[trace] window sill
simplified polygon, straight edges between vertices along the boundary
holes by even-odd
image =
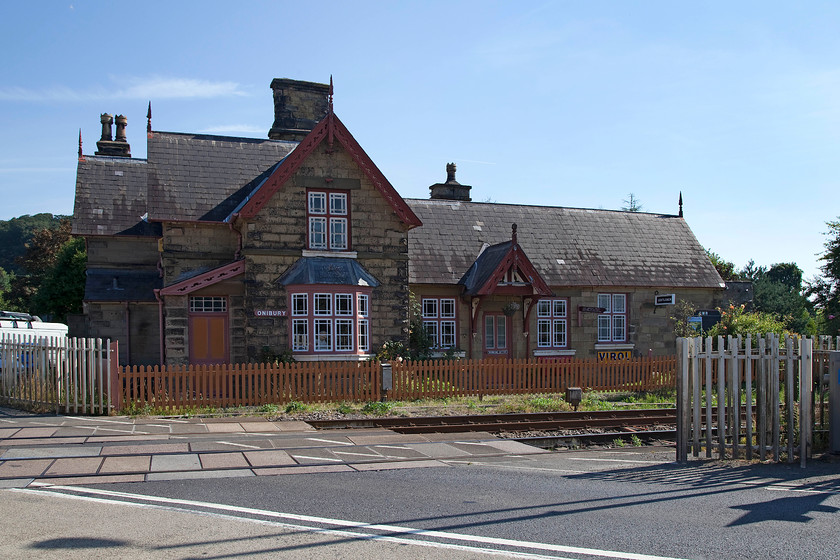
[[[296,361],[302,362],[323,361],[364,361],[369,359],[373,355],[369,354],[332,353],[322,352],[324,353],[291,354]]]
[[[442,358],[446,356],[450,356],[454,358],[462,359],[466,357],[466,351],[457,351],[453,352],[443,351],[431,351],[431,357],[436,358]]]
[[[595,343],[595,350],[627,350],[634,349],[635,345],[630,343]]]
[[[302,250],[302,257],[325,257],[342,258],[357,259],[357,251],[340,251],[318,250]]]
[[[541,349],[533,351],[533,357],[544,357],[567,356],[573,356],[577,353],[575,349]]]

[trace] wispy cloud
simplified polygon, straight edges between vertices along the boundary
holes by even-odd
[[[206,80],[157,76],[148,77],[111,77],[112,84],[107,86],[96,85],[86,89],[76,89],[64,86],[55,86],[39,89],[32,89],[21,87],[0,87],[0,100],[7,101],[52,102],[80,102],[104,100],[143,99],[142,100],[215,98],[248,95],[237,83],[228,81],[217,82]]]
[[[199,131],[200,133],[211,134],[227,134],[231,133],[260,134],[265,134],[267,131],[266,127],[263,127],[251,125],[237,124],[239,125],[222,125],[205,128]]]

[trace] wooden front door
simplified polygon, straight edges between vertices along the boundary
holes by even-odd
[[[189,319],[190,363],[198,365],[205,364],[211,364],[230,363],[228,328],[228,318],[227,313],[222,314],[210,313],[201,313],[199,314],[191,314]]]

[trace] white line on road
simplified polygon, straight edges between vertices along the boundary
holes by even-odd
[[[297,455],[289,453],[289,455],[296,459],[307,459],[311,460],[322,461],[343,462],[343,460],[334,458],[316,457],[307,456],[301,455]]]
[[[216,503],[160,497],[81,487],[61,486],[52,486],[35,482],[32,486],[45,487],[52,489],[95,496],[130,499],[175,506],[190,506],[232,513],[255,515],[270,518],[322,524],[339,527],[370,530],[407,535],[411,535],[490,545],[524,548],[546,552],[573,554],[627,560],[685,560],[676,558],[589,548],[568,546],[517,540],[422,529],[403,526],[365,523],[345,520],[271,511]],[[383,536],[370,534],[362,537],[375,539],[384,538]],[[15,489],[14,491],[30,492],[26,489]],[[44,490],[30,490],[38,493]],[[409,541],[412,545],[418,541]]]
[[[284,528],[297,531],[370,541],[376,541],[407,545],[460,551],[533,560],[576,560],[569,558],[520,552],[510,552],[501,550],[479,547],[395,537],[373,533],[322,528],[239,516],[228,514],[195,510],[182,507],[164,505],[140,503],[96,497],[67,494],[45,490],[14,489],[9,491],[43,494],[61,498],[88,501],[103,504],[167,511],[204,516],[218,519]]]
[[[344,445],[351,446],[356,445],[353,443],[341,441],[336,441],[325,439],[311,438],[307,438],[307,440],[312,441],[326,443],[330,443],[338,445]]]
[[[664,464],[663,461],[646,461],[640,460],[618,459],[592,458],[572,457],[568,457],[569,460],[581,461],[604,462],[630,463],[649,464]]]
[[[440,459],[440,461],[447,464],[454,463],[460,463],[471,466],[490,466],[494,468],[523,470],[547,472],[551,473],[578,474],[586,474],[590,471],[582,471],[566,469],[555,469],[543,467],[538,467],[520,466],[511,464],[507,464],[499,462],[488,463],[477,461],[458,460],[446,459]]]
[[[246,448],[253,449],[263,449],[262,447],[256,446],[224,441],[218,441],[214,443]]]
[[[379,445],[375,445],[374,448],[393,449],[408,450],[412,450],[411,448],[403,446],[399,446]]]
[[[76,417],[72,416],[66,416],[63,418],[87,422],[102,423],[130,424],[128,425],[134,424],[134,422],[127,421],[111,420],[99,418]]]
[[[336,454],[347,455],[352,455],[366,457],[383,458],[383,455],[377,453],[371,454],[361,453],[355,452],[339,451],[337,450],[332,452]]]

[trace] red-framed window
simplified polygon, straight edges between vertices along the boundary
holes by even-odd
[[[315,250],[344,251],[350,250],[350,197],[349,192],[324,190],[308,190],[307,195],[307,220],[308,226],[307,245],[308,249]]]
[[[370,350],[370,290],[353,286],[321,286],[289,287],[289,300],[291,331],[290,343],[293,353],[318,354],[367,354]]]
[[[457,347],[457,307],[455,298],[430,298],[421,299],[421,309],[423,328],[429,336],[432,342],[432,347],[436,349],[449,349]]]
[[[537,302],[537,346],[540,348],[566,348],[568,345],[568,300],[564,298],[558,299],[542,299]]]
[[[484,315],[484,345],[485,353],[490,354],[507,354],[509,349],[508,330],[508,318],[502,314],[491,314],[489,313]]]
[[[597,306],[606,310],[599,314],[597,321],[598,342],[626,342],[627,338],[628,310],[627,312],[627,294],[605,293],[597,295]]]

